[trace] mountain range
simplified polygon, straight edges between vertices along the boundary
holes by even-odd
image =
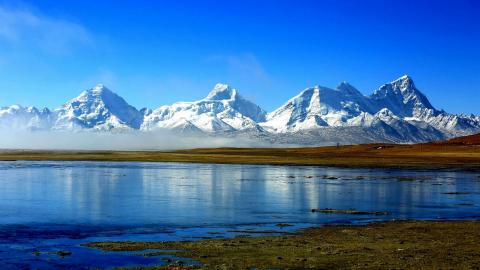
[[[64,103],[61,107],[53,110],[47,108],[41,109],[16,105],[0,108],[0,127],[4,129],[39,131],[77,131],[88,130],[108,132],[124,132],[136,130],[147,132],[158,130],[167,130],[180,133],[216,136],[239,136],[272,143],[286,144],[319,145],[339,143],[355,143],[386,142],[405,143],[431,141],[472,134],[480,131],[480,117],[473,115],[456,115],[434,108],[425,95],[417,89],[411,77],[405,75],[389,83],[382,85],[370,95],[366,96],[347,82],[342,82],[334,89],[318,86],[305,89],[274,111],[267,112],[254,103],[242,97],[236,89],[224,84],[217,84],[204,99],[190,102],[178,102],[171,105],[165,105],[153,110],[145,109],[138,110],[102,84],[83,92],[77,97]]]

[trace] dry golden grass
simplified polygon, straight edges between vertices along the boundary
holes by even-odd
[[[241,164],[301,165],[339,166],[346,167],[371,167],[435,169],[440,168],[453,169],[480,170],[480,145],[449,142],[447,143],[436,143],[409,145],[379,144],[354,145],[350,146],[332,147],[297,148],[230,148],[198,149],[174,151],[35,151],[5,150],[0,152],[0,160],[80,160],[103,161],[134,161],[157,162],[183,162],[206,163]]]

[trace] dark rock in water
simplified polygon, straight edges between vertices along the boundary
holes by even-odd
[[[50,252],[48,253],[51,254],[57,255],[61,257],[71,256],[72,254],[72,252],[68,251],[64,251],[60,250],[62,251]]]
[[[323,209],[311,209],[312,214],[313,213],[320,212],[318,213],[338,214],[360,215],[389,215],[389,213],[387,212],[376,211],[372,212],[366,211],[360,211],[353,209],[341,210],[343,209],[337,209],[325,208]]]
[[[225,233],[221,232],[207,232],[208,234],[213,235],[221,235]]]
[[[289,227],[293,226],[294,225],[284,223],[281,223],[274,225],[280,228]]]
[[[414,176],[398,176],[397,178],[396,176],[397,181],[413,181],[418,180],[418,178]]]

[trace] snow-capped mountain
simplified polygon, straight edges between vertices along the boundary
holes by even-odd
[[[455,115],[444,112],[436,109],[432,106],[427,97],[416,88],[411,77],[406,75],[388,84],[383,85],[369,97],[380,107],[384,107],[390,109],[394,114],[404,118],[407,121],[419,123],[426,123],[445,134],[448,137],[464,135],[474,133],[480,129],[480,118],[475,116]]]
[[[365,96],[352,86],[344,81],[335,89],[318,86],[306,89],[276,110],[267,115],[267,121],[259,124],[271,133],[295,133],[332,128],[342,127],[343,131],[348,133],[349,127],[360,127],[373,130],[387,140],[398,142],[405,142],[426,141],[473,133],[480,131],[480,118],[475,116],[452,115],[434,108],[423,93],[418,90],[409,76],[405,75],[394,81],[383,85],[370,96]]]
[[[428,110],[423,114],[418,116],[416,119],[421,122],[425,122],[434,127],[446,135],[447,138],[468,135],[476,133],[480,130],[480,117],[473,115],[468,116],[466,115],[459,115],[449,114],[443,111]]]
[[[101,130],[124,129],[139,129],[143,121],[143,114],[129,104],[122,98],[101,84],[100,84],[91,89],[84,91],[77,97],[67,102],[62,106],[55,110],[56,120],[52,128],[56,130],[69,130],[88,129]]]
[[[173,129],[186,131],[221,132],[251,130],[262,130],[258,123],[265,120],[266,112],[257,105],[243,98],[236,90],[225,84],[217,84],[207,97],[201,100],[192,102],[180,102],[167,106],[163,106],[146,115],[141,130],[166,129]]]
[[[49,130],[56,116],[47,108],[40,110],[34,107],[23,107],[19,105],[12,105],[12,106],[0,108],[0,128],[4,129],[25,130]]]
[[[349,122],[365,113],[371,114],[375,113],[376,109],[375,105],[352,86],[346,82],[342,82],[335,90],[329,88],[317,86],[306,89],[279,108],[271,113],[267,114],[267,121],[261,124],[265,129],[275,132],[288,132],[313,129],[329,126],[348,126]]]
[[[423,93],[420,92],[415,86],[412,79],[409,76],[405,75],[390,83],[383,85],[378,89],[369,97],[378,107],[387,108],[395,114],[401,117],[417,117],[427,110],[435,110]]]
[[[416,142],[436,140],[462,135],[472,134],[480,131],[480,116],[453,115],[435,108],[421,91],[417,89],[411,77],[403,76],[398,79],[383,85],[367,97],[347,82],[343,82],[334,89],[318,86],[306,89],[272,112],[267,113],[257,105],[241,96],[236,89],[224,84],[217,84],[204,99],[190,102],[178,102],[171,105],[165,105],[153,110],[147,109],[138,110],[129,104],[122,98],[101,84],[84,92],[55,110],[44,109],[40,111],[34,107],[23,107],[16,105],[0,108],[0,127],[5,129],[40,130],[71,130],[119,131],[138,130],[145,132],[160,129],[173,130],[180,133],[191,133],[230,136],[243,136],[273,143],[288,144],[304,144],[313,145],[334,143],[391,142]]]

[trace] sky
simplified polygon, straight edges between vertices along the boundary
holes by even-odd
[[[44,0],[40,1],[18,1],[0,0],[0,106],[15,104],[55,108],[87,89],[101,82],[137,108],[154,108],[179,101],[192,101],[204,98],[217,82],[227,83],[268,111],[272,111],[305,88],[316,85],[335,87],[342,81],[347,81],[365,94],[369,94],[380,86],[405,74],[410,75],[419,89],[428,96],[434,106],[452,113],[480,113],[480,1],[472,0],[415,0],[362,0],[307,0],[285,1],[279,0],[205,1],[150,1],[146,0],[126,1],[99,1],[93,0],[71,1]]]

